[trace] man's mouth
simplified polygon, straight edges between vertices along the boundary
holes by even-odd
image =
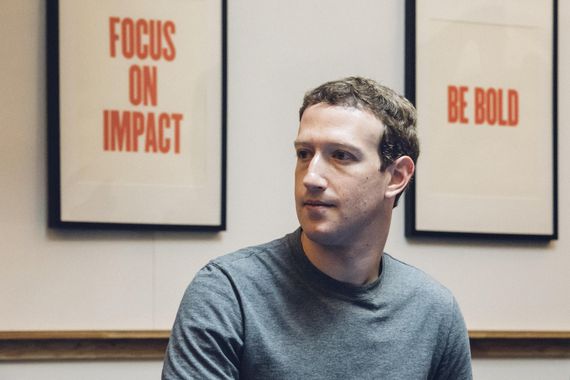
[[[303,202],[305,206],[314,207],[333,207],[333,204],[331,203],[321,201],[313,200],[308,200]]]

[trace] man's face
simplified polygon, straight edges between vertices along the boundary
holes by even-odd
[[[372,113],[354,108],[328,105],[321,103],[306,109],[302,117],[295,145],[297,156],[297,162],[295,174],[295,194],[297,215],[304,232],[309,239],[322,245],[341,246],[349,244],[363,234],[378,233],[386,226],[386,210],[392,209],[384,195],[389,179],[389,174],[380,171],[381,164],[378,148],[384,126]]]

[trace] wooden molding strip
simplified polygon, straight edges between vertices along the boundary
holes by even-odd
[[[148,331],[20,331],[0,332],[0,361],[62,360],[114,360],[118,359],[129,360],[154,360],[163,359],[170,331],[150,330]]]
[[[471,331],[469,332],[472,357],[477,358],[570,358],[570,331]]]
[[[0,361],[75,360],[158,360],[163,359],[170,332],[166,330],[145,330],[137,331],[0,331]],[[570,358],[570,331],[469,331],[472,354],[473,358]]]
[[[0,331],[0,341],[7,340],[73,340],[77,339],[98,340],[129,339],[127,340],[152,339],[168,339],[170,335],[170,330],[88,330],[84,331],[80,330],[67,330],[45,331]]]
[[[496,339],[494,338],[503,339],[570,339],[570,331],[507,331],[485,330],[473,330],[468,332],[471,339]]]

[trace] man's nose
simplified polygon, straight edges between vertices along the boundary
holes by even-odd
[[[325,174],[326,166],[320,154],[315,154],[308,166],[307,171],[303,179],[303,183],[305,187],[309,190],[314,191],[318,190],[323,191],[327,186],[327,182]]]

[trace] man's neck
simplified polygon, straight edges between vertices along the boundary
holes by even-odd
[[[301,242],[306,255],[310,262],[325,274],[339,281],[356,285],[364,285],[375,281],[380,276],[380,265],[383,251],[386,239],[385,237],[371,243],[366,242],[362,242],[345,246],[324,246],[309,239],[305,233],[301,234]]]

